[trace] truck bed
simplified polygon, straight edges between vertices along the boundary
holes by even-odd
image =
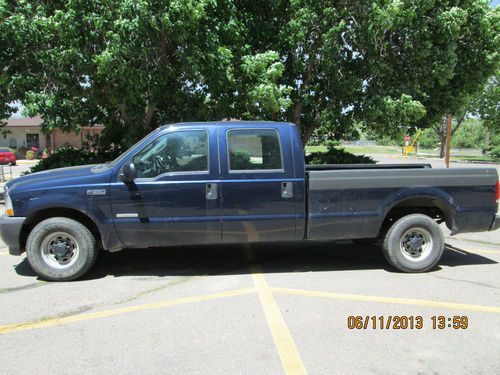
[[[341,170],[357,170],[364,169],[362,170],[379,169],[414,169],[431,168],[431,164],[425,164],[420,164],[335,164],[313,165],[306,165],[305,167],[306,171]]]
[[[307,203],[308,211],[308,219],[307,238],[315,240],[367,238],[376,237],[390,211],[397,208],[412,207],[413,212],[419,212],[419,207],[438,206],[453,233],[481,231],[488,230],[491,225],[495,213],[494,198],[494,187],[498,177],[495,169],[432,169],[425,164],[405,165],[390,165],[352,165],[344,166],[330,165],[307,167],[308,183]]]

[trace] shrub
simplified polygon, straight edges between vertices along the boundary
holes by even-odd
[[[496,133],[491,134],[490,139],[489,146],[483,148],[483,154],[486,154],[491,156],[497,160],[500,160],[500,132]]]
[[[80,165],[101,163],[107,161],[102,155],[85,150],[80,150],[68,145],[64,145],[56,149],[54,153],[46,158],[41,160],[37,165],[31,168],[31,172],[37,172],[57,168]]]
[[[439,136],[434,129],[427,129],[423,130],[418,140],[419,146],[423,148],[433,149],[439,147],[440,140]]]
[[[491,148],[489,152],[494,158],[499,159],[500,159],[500,146],[496,146],[492,148]]]
[[[34,160],[36,156],[36,155],[35,151],[31,150],[27,150],[26,153],[26,158],[29,160]]]
[[[252,166],[250,153],[244,150],[237,150],[233,152],[232,151],[230,156],[231,164],[231,169],[238,170],[242,170],[251,169]]]
[[[355,155],[346,151],[341,148],[336,148],[329,144],[327,152],[315,152],[310,154],[305,157],[306,164],[373,164],[376,162],[371,158],[364,155]]]

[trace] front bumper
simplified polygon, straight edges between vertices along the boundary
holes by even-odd
[[[500,228],[500,214],[496,214],[494,219],[492,225],[490,229],[490,231],[493,231],[499,228]]]
[[[20,235],[22,227],[26,218],[24,217],[10,217],[5,215],[0,215],[0,237],[4,243],[8,246],[10,255],[21,255]]]

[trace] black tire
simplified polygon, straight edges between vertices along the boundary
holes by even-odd
[[[411,273],[424,272],[429,270],[436,266],[443,253],[445,243],[443,234],[438,224],[428,216],[420,214],[413,214],[404,217],[395,222],[390,228],[385,236],[383,246],[383,252],[386,259],[392,266],[401,271]]]
[[[351,241],[359,245],[371,245],[377,243],[379,239],[377,238],[361,238],[357,239],[352,239]]]
[[[82,224],[72,219],[61,217],[56,217],[47,219],[41,222],[34,227],[28,236],[26,248],[27,256],[29,262],[34,271],[43,279],[51,281],[67,281],[74,280],[84,275],[93,265],[97,259],[98,251],[95,239],[91,232]],[[55,254],[58,251],[66,251],[66,254],[60,255]]]

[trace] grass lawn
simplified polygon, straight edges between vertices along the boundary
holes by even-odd
[[[451,159],[451,160],[460,161],[477,161],[495,163],[499,163],[500,161],[500,160],[490,156],[480,156],[472,155],[468,156],[466,155],[462,155],[454,156],[452,152]],[[432,157],[436,157],[437,159],[437,154],[436,156],[432,155],[427,155],[425,156]]]
[[[349,152],[355,154],[401,154],[401,148],[396,146],[339,146],[337,147],[342,148]],[[326,152],[328,147],[319,145],[321,146],[306,146],[306,152],[307,154],[315,152]]]
[[[342,148],[349,152],[357,155],[370,154],[396,154],[401,155],[401,148],[397,146],[339,146],[337,147]],[[490,156],[481,155],[480,150],[452,150],[451,157],[452,160],[460,161],[464,160],[473,161],[491,162],[496,163],[500,162],[500,160],[494,158]],[[418,155],[428,157],[438,157],[438,150],[432,149],[425,149],[421,148]],[[328,147],[321,145],[317,146],[306,146],[306,153],[309,154],[315,152],[326,152]]]

